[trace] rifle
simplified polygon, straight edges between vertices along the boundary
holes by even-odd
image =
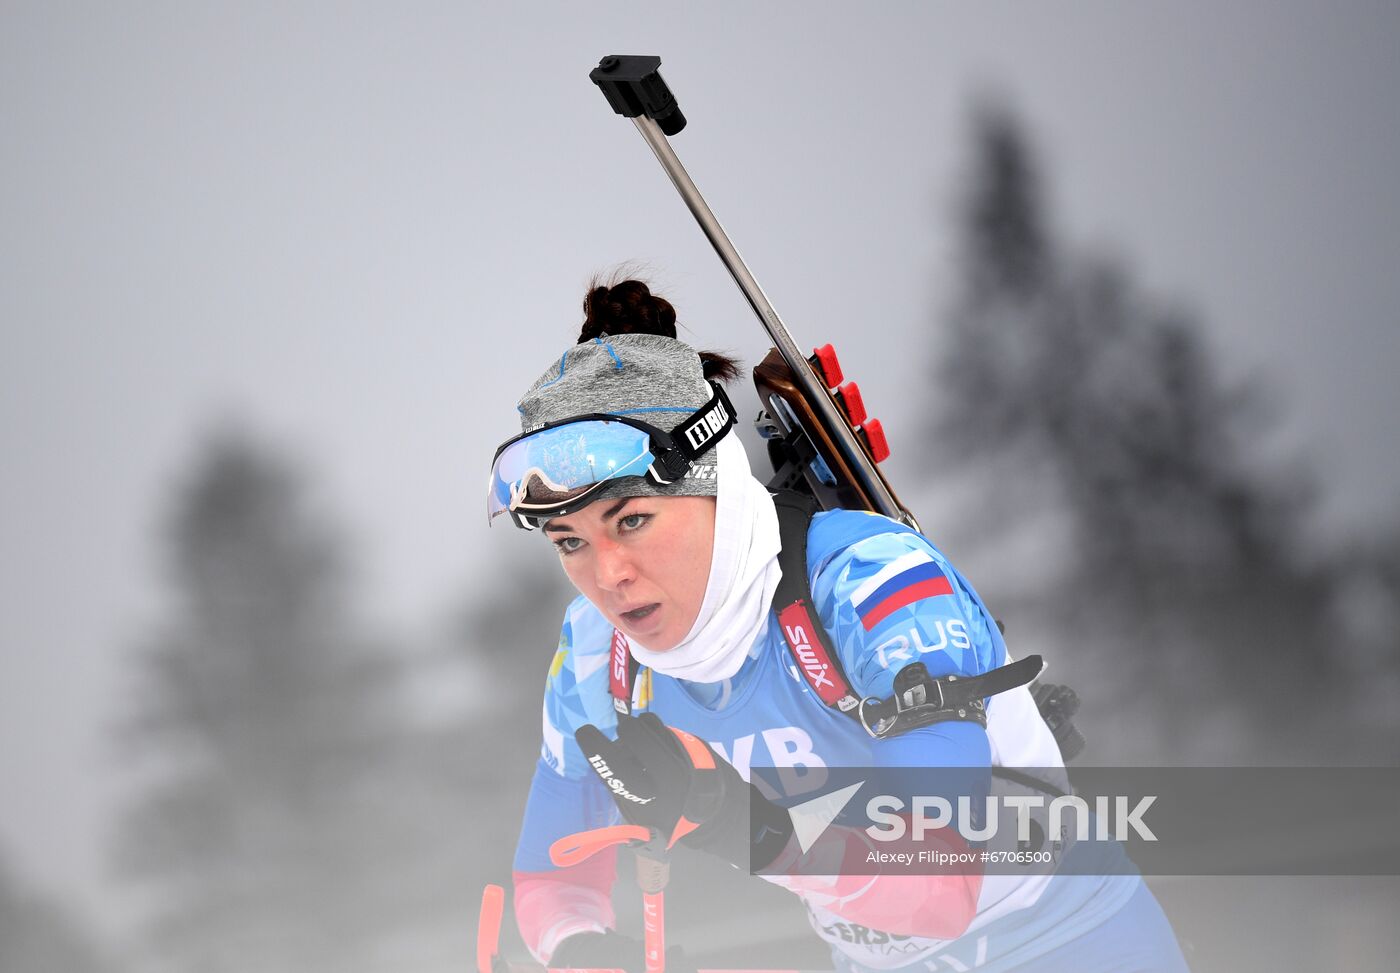
[[[835,351],[829,343],[805,357],[677,157],[667,139],[683,129],[687,121],[659,72],[659,56],[605,56],[590,74],[616,112],[631,119],[656,156],[775,345],[752,373],[763,410],[756,424],[765,439],[774,471],[770,489],[795,489],[813,496],[824,510],[839,507],[879,512],[919,530],[913,515],[900,501],[877,465],[890,455],[882,423],[867,414],[858,385],[846,383]]]
[[[890,455],[882,424],[868,415],[859,388],[854,382],[846,383],[836,353],[829,343],[805,357],[672,149],[668,137],[683,131],[687,120],[658,70],[662,60],[657,56],[608,55],[588,75],[618,114],[630,118],[657,158],[775,345],[752,373],[763,408],[756,425],[766,441],[774,472],[769,489],[794,489],[811,495],[823,509],[861,509],[880,513],[922,532],[913,514],[901,502],[877,465]],[[1086,743],[1071,721],[1080,701],[1070,687],[1036,681],[1030,686],[1040,713],[1052,730],[1066,763],[1076,758]]]

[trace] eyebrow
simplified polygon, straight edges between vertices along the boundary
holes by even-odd
[[[626,496],[611,506],[601,514],[600,520],[605,521],[609,519],[622,509],[625,505],[635,498]],[[571,528],[565,525],[551,523],[544,524],[542,530],[548,533],[572,533]]]

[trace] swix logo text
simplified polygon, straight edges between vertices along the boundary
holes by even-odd
[[[700,448],[721,429],[725,427],[730,419],[722,401],[688,427],[685,431],[687,439],[692,447],[696,449]]]
[[[649,803],[654,799],[640,797],[630,792],[622,780],[615,776],[603,757],[597,753],[589,757],[589,762],[599,776],[614,794],[634,803],[641,804]]]
[[[795,651],[796,656],[810,679],[814,688],[830,687],[834,684],[825,676],[831,667],[812,646],[803,626],[786,626],[785,633]]]
[[[612,642],[612,667],[614,680],[624,685],[627,677],[628,645],[620,633],[615,632]]]

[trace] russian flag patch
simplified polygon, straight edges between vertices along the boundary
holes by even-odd
[[[922,551],[912,551],[891,562],[874,575],[862,582],[852,595],[852,602],[865,630],[869,631],[894,612],[921,599],[954,593],[952,584],[932,558]]]

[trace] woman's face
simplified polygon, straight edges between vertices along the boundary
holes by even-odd
[[[542,529],[553,543],[571,583],[622,633],[656,652],[672,649],[688,634],[700,610],[708,581],[713,545],[716,500],[710,497],[636,497],[600,499],[574,514],[550,519]]]

